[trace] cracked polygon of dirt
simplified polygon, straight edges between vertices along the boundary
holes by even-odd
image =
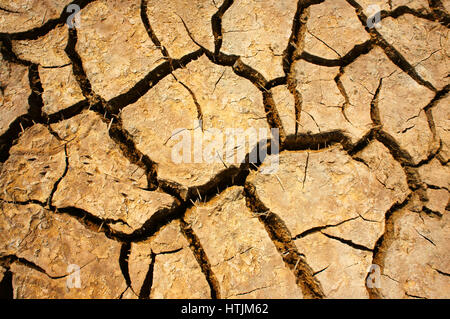
[[[33,204],[23,206],[21,205],[2,203],[0,207],[2,213],[1,217],[2,225],[2,231],[0,235],[1,241],[1,255],[7,255],[14,254],[22,249],[23,240],[27,238],[27,234],[31,235],[29,239],[37,235],[32,232],[38,226],[39,221],[43,221],[45,214],[43,209],[41,206]],[[47,224],[44,221],[44,226]]]
[[[431,91],[419,85],[404,73],[396,73],[383,81],[383,86],[380,92],[379,99],[379,106],[381,121],[383,124],[383,129],[394,137],[398,142],[401,148],[405,149],[411,156],[414,162],[418,162],[426,158],[434,145],[433,140],[433,136],[431,131],[425,114],[422,110],[430,101],[435,96]]]
[[[48,21],[48,20],[58,18],[66,5],[72,1],[70,0],[63,0],[59,1],[47,0],[19,0],[15,1],[3,0],[0,3],[0,7],[13,12],[0,11],[0,32],[11,33],[25,31],[39,27]]]
[[[73,74],[71,66],[69,65],[61,68],[39,68],[39,74],[44,92],[42,93],[43,105],[42,110],[47,114],[52,114],[65,109],[85,99],[84,98],[80,88]]]
[[[305,108],[310,111],[319,105],[329,108],[330,107],[338,107],[342,105],[344,101],[344,99],[340,93],[334,81],[335,76],[337,75],[339,71],[337,67],[332,68],[328,67],[319,66],[303,61],[301,61],[296,64],[295,74],[296,72],[296,78],[298,82],[297,88],[302,94],[305,104]],[[326,131],[330,129],[326,127],[321,130]],[[324,94],[325,91],[328,94]],[[341,120],[345,120],[343,117]]]
[[[21,136],[17,144],[11,148],[9,157],[2,167],[0,174],[0,199],[7,201],[21,201],[36,200],[45,202],[51,193],[54,184],[64,172],[65,162],[64,145],[53,136],[49,132],[45,126],[38,124],[26,130]]]
[[[384,267],[381,278],[382,292],[386,298],[406,298],[412,296],[430,298],[446,298],[450,292],[450,277],[437,271],[450,274],[450,261],[448,257],[448,247],[450,230],[448,221],[449,213],[444,214],[441,219],[435,218],[407,210],[404,210],[395,222],[395,229],[393,233],[396,237],[388,249],[384,261]]]
[[[450,3],[444,1],[443,3],[442,3],[444,7],[447,12],[450,11]]]
[[[272,96],[276,104],[277,108],[283,127],[287,134],[291,134],[295,132],[295,127],[296,119],[294,111],[295,110],[294,103],[294,99],[292,95],[289,91],[286,85],[280,85],[271,89]],[[304,112],[300,116],[308,116]],[[306,121],[303,118],[302,121]]]
[[[368,294],[365,285],[365,279],[367,275],[367,271],[372,262],[372,252],[360,250],[351,247],[334,239],[328,238],[319,232],[311,234],[305,237],[295,240],[298,250],[306,256],[308,263],[317,274],[315,276],[321,284],[327,298],[368,298]]]
[[[148,241],[140,243],[133,243],[129,259],[129,265],[130,277],[134,291],[138,295],[146,290],[141,288],[149,272],[149,267],[151,263],[151,253],[154,252],[153,271],[151,277],[151,286],[146,289],[151,294],[141,297],[148,297],[152,299],[164,299],[195,298],[206,299],[211,298],[210,288],[200,267],[196,260],[187,240],[183,236],[180,231],[180,225],[179,221],[173,221],[163,229],[154,237]],[[133,294],[129,293],[123,297],[134,298]]]
[[[428,163],[419,167],[418,169],[424,183],[436,186],[438,187],[450,189],[450,169],[448,165],[443,165],[435,158]]]
[[[450,72],[450,62],[448,49],[450,45],[447,28],[439,23],[422,19],[409,15],[404,15],[396,19],[390,18],[385,19],[380,23],[380,27],[377,29],[381,35],[401,53],[423,79],[430,82],[435,88],[439,90],[450,83],[450,77],[447,76]]]
[[[370,128],[371,124],[370,113],[370,106],[381,78],[386,78],[394,72],[401,72],[387,57],[381,48],[375,47],[369,53],[360,56],[352,63],[346,67],[342,76],[341,80],[349,99],[349,105],[346,110],[346,114],[349,119],[354,125],[363,126]]]
[[[338,226],[327,228],[321,231],[324,234],[341,239],[345,241],[349,241],[361,247],[362,250],[373,249],[377,240],[384,230],[384,219],[381,214],[368,213],[364,215],[364,219],[361,217],[344,222]],[[362,231],[365,228],[366,232]]]
[[[283,76],[282,61],[282,54],[289,40],[292,27],[292,21],[296,12],[297,2],[292,0],[282,1],[271,0],[267,1],[246,1],[238,1],[231,6],[224,15],[222,19],[223,35],[223,52],[241,56],[243,62],[259,71],[266,79],[270,79]]]
[[[180,136],[175,139],[171,139],[172,134],[185,129],[192,130],[195,128],[194,123],[196,116],[195,106],[186,90],[172,78],[167,77],[157,84],[154,89],[149,92],[140,100],[123,110],[122,115],[124,128],[131,134],[136,142],[136,146],[140,150],[154,161],[158,163],[158,178],[163,179],[172,179],[182,184],[186,184],[193,179],[203,178],[199,181],[199,185],[208,180],[208,176],[204,176],[204,163],[194,164],[183,164],[184,169],[180,169],[180,166],[172,162],[171,157],[171,149]],[[216,164],[217,170],[222,167]],[[163,144],[168,141],[166,145]]]
[[[383,130],[395,137],[402,148],[409,152],[414,162],[425,159],[434,145],[432,132],[429,127],[425,113],[422,109],[433,99],[435,93],[420,85],[394,65],[386,56],[381,49],[375,48],[366,55],[361,56],[346,68],[342,81],[348,95],[350,104],[346,112],[350,121],[363,124],[366,128],[371,128],[367,117],[370,113],[370,105],[381,78],[384,78],[378,98],[378,106]],[[365,120],[361,122],[360,115],[365,114]]]
[[[400,164],[394,160],[388,149],[378,141],[372,141],[367,147],[356,155],[359,158],[363,160],[368,166],[372,174],[386,189],[391,190],[395,197],[395,201],[402,202],[409,193],[408,185],[405,174]]]
[[[11,123],[18,117],[26,113],[29,107],[27,101],[31,91],[28,78],[28,71],[26,67],[16,64],[11,63],[0,57],[0,84],[1,88],[0,93],[0,111],[1,115],[0,120],[0,134],[4,134],[8,129]]]
[[[305,51],[312,54],[325,58],[331,59],[335,59],[345,55],[356,44],[362,43],[370,38],[355,14],[354,9],[344,0],[338,0],[334,1],[326,1],[320,4],[310,6],[310,16],[307,22],[307,30],[305,36]],[[347,38],[351,38],[353,41],[342,41]]]
[[[435,212],[438,212],[443,215],[449,213],[446,210],[450,198],[449,191],[445,189],[432,189],[428,188],[427,193],[429,201],[426,203],[426,207],[431,210]]]
[[[265,119],[259,119],[265,116],[264,107],[262,101],[261,92],[248,80],[238,76],[230,69],[213,64],[204,55],[196,61],[192,62],[184,68],[176,71],[175,75],[190,88],[196,95],[203,112],[204,129],[217,128],[224,131],[227,128],[262,128],[267,127],[267,123]],[[192,118],[196,119],[196,115]]]
[[[370,117],[367,113],[368,105],[364,107],[352,105],[345,107],[344,114],[342,110],[345,100],[334,80],[339,71],[337,67],[327,67],[319,66],[303,61],[298,61],[294,67],[295,77],[297,81],[297,89],[302,97],[302,112],[299,125],[299,132],[307,132],[316,133],[339,129],[345,131],[354,143],[361,138],[371,127]],[[283,120],[295,119],[294,114],[293,98],[286,97],[290,104],[288,109],[280,112]],[[287,132],[292,134],[296,132],[287,130]],[[345,115],[349,118],[349,121],[346,120]]]
[[[30,267],[19,260],[14,261],[11,266],[11,270],[14,274],[13,280],[14,298],[115,298],[127,288],[117,260],[120,249],[120,244],[107,238],[102,234],[87,229],[81,224],[69,216],[49,212],[39,205],[25,205],[3,204],[2,209],[2,223],[4,230],[9,236],[2,239],[2,255],[13,255],[41,268],[43,272]],[[81,289],[74,288],[70,289],[66,287],[69,264],[74,264],[80,267]],[[61,278],[50,278],[49,276],[55,277],[66,276]]]
[[[449,161],[450,157],[450,134],[449,130],[450,126],[450,107],[449,109],[450,101],[450,97],[446,97],[439,101],[436,105],[432,107],[432,114],[436,129],[436,132],[440,139],[442,143],[442,148],[438,154],[443,157],[444,161]]]
[[[172,148],[184,139],[190,139],[191,148],[194,152],[194,137],[199,140],[205,138],[204,149],[208,154],[213,155],[214,150],[207,151],[207,146],[216,139],[224,138],[221,144],[225,144],[225,138],[219,134],[214,136],[214,130],[218,130],[224,135],[229,128],[246,130],[250,128],[258,129],[263,128],[269,132],[262,102],[261,93],[251,82],[236,75],[231,70],[212,64],[204,55],[198,61],[194,61],[187,65],[185,69],[174,71],[175,76],[192,90],[201,108],[203,115],[203,134],[197,122],[198,113],[192,97],[183,85],[179,83],[170,75],[161,81],[151,90],[138,101],[124,109],[121,114],[123,120],[124,128],[132,134],[136,142],[137,148],[158,164],[158,178],[176,182],[185,187],[195,186],[204,184],[226,167],[216,155],[211,163],[203,162],[195,164],[193,156],[190,163],[174,163],[172,157]],[[226,157],[225,150],[231,147],[231,143],[217,150],[226,166],[238,165],[237,161]],[[255,146],[246,140],[244,150],[246,154]],[[188,136],[184,138],[182,133],[187,132]]]
[[[109,138],[107,124],[101,120],[101,115],[88,111],[70,119],[53,125],[54,130],[64,139],[68,141],[67,148],[69,165],[67,175],[62,179],[54,196],[54,205],[58,207],[73,206],[84,209],[103,219],[109,218],[116,220],[121,219],[127,222],[131,229],[139,228],[144,222],[160,208],[172,206],[174,199],[168,194],[157,192],[150,192],[142,189],[147,187],[147,179],[143,169],[131,163],[121,152],[117,144]]]
[[[203,46],[212,51],[214,47],[214,39],[211,28],[211,19],[218,9],[222,1],[206,1],[202,0],[182,1],[169,1],[163,2],[156,0],[147,0],[147,13],[151,27],[161,43],[161,45],[165,47],[172,58],[179,58],[198,49],[198,47],[190,38],[183,24],[182,18],[195,40]]]
[[[19,58],[44,66],[60,66],[69,63],[70,61],[64,51],[68,40],[67,25],[62,26],[54,29],[47,34],[35,40],[24,40],[12,41],[13,50]]]
[[[369,6],[377,5],[382,10],[390,11],[395,9],[401,6],[406,6],[412,9],[419,10],[425,10],[430,11],[429,5],[429,1],[425,0],[357,0],[357,3],[363,8],[366,15],[369,16],[375,14],[374,10],[370,11]]]
[[[400,6],[407,6],[410,8],[418,10],[419,9],[426,9],[430,10],[428,5],[429,1],[425,0],[392,0],[391,2],[392,6],[392,10]],[[384,9],[391,9],[389,8],[381,8]],[[363,2],[365,1],[359,1],[359,3]]]
[[[33,106],[23,120],[26,131],[3,135],[1,142],[12,146],[4,164],[0,162],[0,258],[11,254],[17,259],[10,265],[15,298],[135,298],[148,292],[150,298],[211,298],[217,291],[222,298],[302,298],[303,279],[294,276],[268,226],[245,206],[241,187],[221,188],[219,196],[203,204],[201,198],[182,216],[193,228],[189,236],[179,221],[172,221],[143,242],[122,244],[104,237],[122,232],[127,234],[153,226],[155,212],[171,214],[186,207],[164,192],[143,190],[149,185],[144,170],[125,157],[108,133],[108,121],[90,110],[52,125],[50,129],[34,122],[46,121],[37,114],[39,86],[31,93],[27,67],[3,60],[16,56],[38,64],[42,85],[43,111],[52,114],[84,99],[69,66],[50,69],[42,67],[63,65],[69,62],[64,50],[68,38],[66,25],[57,24],[45,31],[48,20],[58,18],[68,1],[15,1],[11,3],[0,0],[0,33],[4,57],[0,58],[0,134],[4,134],[13,121]],[[294,79],[303,101],[299,132],[313,134],[339,128],[354,142],[373,127],[370,108],[382,77],[384,81],[378,96],[382,132],[372,130],[371,141],[351,158],[338,144],[320,151],[282,152],[279,170],[270,176],[252,172],[246,181],[254,184],[260,200],[279,217],[293,236],[292,242],[305,257],[326,297],[373,298],[374,292],[364,286],[368,268],[374,262],[382,269],[380,296],[391,298],[444,298],[449,295],[448,224],[450,173],[448,165],[448,98],[423,86],[400,69],[404,63],[376,46],[344,68],[318,66],[305,61],[294,61],[288,81]],[[250,81],[236,75],[232,68],[217,65],[204,56],[173,72],[179,82],[170,74],[119,114],[138,149],[154,161],[159,181],[174,181],[186,189],[222,180],[223,163],[173,164],[170,151],[178,140],[172,133],[179,127],[192,131],[201,107],[205,132],[211,139],[212,128],[267,128],[261,92]],[[108,100],[128,90],[166,59],[151,40],[142,20],[141,3],[147,3],[146,14],[154,32],[173,59],[198,49],[183,26],[180,15],[196,40],[212,52],[215,46],[211,19],[223,1],[96,1],[83,8],[76,49],[95,92]],[[242,60],[268,79],[283,75],[282,55],[289,39],[298,1],[235,2],[223,15],[223,52],[242,55]],[[448,37],[441,14],[431,6],[442,1],[406,0],[379,1],[357,0],[369,16],[369,5],[377,4],[387,12],[404,5],[426,15],[426,20],[398,10],[399,18],[384,18],[377,30],[407,61],[419,76],[439,90],[449,84]],[[304,42],[297,48],[323,58],[336,59],[377,32],[364,29],[349,1],[338,0],[311,5]],[[271,89],[287,134],[295,133],[294,98],[284,84]],[[66,289],[66,278],[52,279],[48,276],[66,275],[68,263],[81,265],[82,289]],[[44,26],[36,40],[12,40],[12,55],[7,46],[8,33]],[[122,268],[127,259],[133,289],[127,289],[127,275]],[[398,146],[409,153],[413,159],[398,159]],[[98,217],[105,219],[107,231],[93,221]],[[130,258],[123,259],[123,247],[131,246]],[[349,100],[344,117],[341,108],[346,94]],[[188,238],[196,235],[200,241],[189,247]],[[196,260],[200,249],[210,261]],[[65,144],[68,156],[68,170],[65,174]],[[334,79],[340,70],[342,86]],[[83,223],[82,212],[92,215]],[[423,191],[413,191],[422,182]],[[64,139],[58,141],[51,129]],[[66,209],[74,205],[78,213]],[[421,163],[417,169],[407,165]],[[404,170],[409,173],[409,188]]]
[[[333,228],[333,235],[345,238],[372,248],[378,238],[383,232],[383,220],[385,211],[395,202],[400,195],[395,191],[391,191],[383,186],[375,177],[373,173],[363,164],[354,160],[339,147],[335,147],[319,152],[285,153],[280,154],[278,171],[272,175],[253,174],[248,178],[255,186],[261,201],[273,212],[282,218],[294,237],[310,229],[327,225],[335,225],[353,218],[359,218],[354,220],[353,227],[339,227]],[[305,178],[305,166],[307,162],[308,164]],[[366,221],[362,218],[373,220],[378,222]]]
[[[369,10],[371,5],[375,5],[379,6],[381,10],[390,10],[389,1],[390,0],[357,0],[359,1],[355,1],[363,8],[365,14],[368,16],[370,15],[368,14],[374,14],[374,12]],[[394,1],[395,0],[391,1],[394,8]],[[419,0],[417,1],[421,1],[423,0]],[[399,0],[402,1],[404,0]]]
[[[302,298],[302,293],[300,287],[296,285],[296,279],[290,270],[285,266],[281,257],[267,235],[264,225],[254,216],[246,206],[242,188],[234,186],[227,189],[211,201],[205,204],[198,202],[186,215],[185,219],[198,237],[208,258],[220,288],[221,298]]]
[[[12,264],[11,269],[14,274],[12,282],[13,290],[13,297],[17,299],[41,299],[54,297],[51,299],[68,298],[65,278],[59,279],[52,279],[34,269],[30,269],[29,267],[19,264]]]
[[[162,62],[162,55],[149,38],[140,18],[140,1],[136,0],[124,2],[119,0],[109,1],[102,0],[93,2],[84,8],[81,14],[81,25],[78,30],[78,38],[76,49],[82,60],[84,69],[94,91],[105,99],[108,100],[130,89],[150,71]]]

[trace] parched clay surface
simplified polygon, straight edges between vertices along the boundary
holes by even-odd
[[[450,50],[448,1],[291,0],[277,1],[224,0],[166,1],[146,0],[0,1],[0,295],[16,298],[125,298],[129,299],[204,298],[450,298],[450,172],[449,168],[450,122]],[[276,134],[268,145],[265,137],[249,135],[272,129],[279,133],[279,153],[274,153]],[[80,9],[74,28],[68,26],[70,3]],[[253,162],[251,155],[269,147],[273,152]],[[377,24],[367,26],[374,8],[381,10]],[[233,129],[241,134],[232,144],[227,131]],[[181,159],[174,149],[191,152]],[[221,138],[216,148],[202,149]],[[179,147],[184,139],[190,140],[186,149]]]

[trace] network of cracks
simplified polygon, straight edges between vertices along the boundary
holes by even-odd
[[[59,18],[51,19],[31,30],[13,33],[0,33],[1,53],[4,61],[28,68],[28,80],[31,91],[28,97],[28,111],[11,122],[0,138],[0,162],[6,164],[10,156],[10,151],[25,132],[37,125],[42,125],[59,143],[64,153],[65,163],[63,172],[55,181],[46,199],[17,200],[7,196],[2,199],[3,210],[9,205],[28,207],[37,205],[48,214],[68,216],[88,230],[105,236],[120,245],[118,263],[126,285],[125,290],[117,297],[122,298],[128,290],[138,298],[150,298],[155,274],[155,263],[159,257],[179,253],[182,247],[158,251],[149,250],[148,270],[139,288],[132,282],[129,270],[129,259],[133,243],[143,243],[149,241],[175,222],[186,241],[210,289],[208,295],[212,298],[225,298],[221,288],[221,280],[215,274],[215,267],[202,242],[187,216],[199,203],[208,204],[231,189],[240,189],[249,214],[262,225],[304,298],[326,298],[327,296],[317,275],[327,269],[313,269],[307,262],[310,256],[304,254],[294,242],[298,239],[344,223],[317,226],[293,235],[286,222],[261,199],[257,188],[249,177],[257,173],[264,160],[251,164],[248,153],[244,164],[225,166],[206,183],[189,187],[158,176],[158,163],[148,154],[139,149],[135,137],[125,128],[121,114],[129,106],[135,103],[165,78],[171,77],[186,90],[194,103],[198,120],[203,121],[204,113],[195,91],[186,82],[177,78],[175,72],[202,58],[207,58],[211,63],[232,70],[235,75],[251,82],[261,95],[268,128],[278,128],[280,133],[279,156],[292,152],[308,153],[303,180],[304,185],[307,174],[309,153],[330,151],[337,148],[358,163],[371,167],[360,154],[374,143],[380,143],[403,170],[408,190],[407,196],[391,205],[384,213],[384,231],[371,248],[325,232],[326,237],[358,250],[371,254],[372,264],[379,265],[383,274],[386,254],[390,246],[399,239],[395,232],[397,222],[407,209],[441,221],[444,214],[429,207],[428,189],[449,191],[445,187],[429,184],[421,178],[420,168],[436,160],[442,167],[448,167],[448,160],[441,153],[444,143],[439,135],[433,116],[433,108],[447,97],[450,89],[448,84],[439,89],[421,76],[407,59],[374,28],[366,27],[368,18],[358,1],[347,0],[370,39],[357,44],[345,54],[335,59],[325,58],[306,52],[304,44],[311,7],[322,4],[326,0],[298,0],[288,43],[282,53],[283,76],[268,80],[259,71],[243,62],[241,56],[224,53],[222,18],[234,4],[234,0],[224,0],[211,18],[211,28],[215,46],[211,51],[199,42],[180,16],[180,20],[190,40],[199,48],[179,58],[172,58],[168,50],[157,35],[165,31],[152,29],[152,17],[148,15],[148,0],[142,0],[140,4],[140,18],[151,41],[160,52],[164,61],[157,66],[125,92],[108,100],[95,92],[83,65],[83,59],[77,51],[78,28],[67,29],[68,40],[64,50],[71,64],[57,67],[71,67],[84,99],[66,108],[50,114],[43,112],[44,102],[42,96],[44,91],[39,72],[39,64],[20,58],[14,51],[13,41],[35,40],[45,36],[66,23],[70,13],[64,10]],[[423,109],[432,138],[427,156],[418,161],[386,130],[380,114],[379,101],[385,79],[380,78],[370,103],[371,127],[355,142],[343,128],[315,133],[302,131],[301,125],[304,103],[295,75],[295,65],[301,61],[323,67],[338,67],[340,72],[333,79],[345,102],[339,108],[345,121],[349,121],[346,113],[350,105],[349,96],[341,79],[347,68],[359,58],[375,50],[380,48],[391,62],[418,85],[430,91],[434,96]],[[128,232],[114,226],[128,224],[125,220],[100,217],[96,214],[75,206],[58,207],[54,203],[54,196],[70,169],[70,141],[60,136],[54,126],[88,112],[94,113],[108,128],[108,136],[119,148],[121,153],[131,163],[145,172],[146,184],[143,191],[164,193],[174,197],[174,203],[155,212],[139,227]],[[430,1],[428,10],[413,9],[407,6],[399,6],[394,9],[380,11],[381,23],[386,18],[396,19],[407,15],[434,22],[449,29],[450,18],[441,1]],[[53,279],[67,278],[68,274],[54,276],[34,262],[17,254],[1,254],[1,266],[5,269],[0,289],[3,296],[13,297],[13,272],[10,267],[15,264],[33,269]],[[272,90],[282,86],[287,88],[294,101],[295,130],[291,132],[285,129]],[[369,298],[383,298],[382,289],[366,287]],[[83,10],[96,0],[72,1]],[[270,142],[258,143],[256,147],[271,147]],[[435,269],[439,276],[449,276],[444,270]],[[0,8],[8,14],[16,14],[12,9]],[[431,239],[421,234],[424,239],[435,245]]]

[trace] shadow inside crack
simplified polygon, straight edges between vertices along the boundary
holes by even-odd
[[[13,275],[11,271],[7,270],[4,274],[2,281],[0,283],[0,299],[13,299],[13,286],[12,281]]]

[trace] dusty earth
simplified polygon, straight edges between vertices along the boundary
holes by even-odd
[[[450,298],[450,253],[449,186],[450,125],[449,0],[420,0],[235,0],[126,0],[0,0],[0,294],[6,298]],[[279,169],[267,175],[261,172],[278,155],[272,154],[257,162],[227,163],[222,160],[223,149],[216,151],[220,162],[174,163],[170,153],[178,141],[174,130],[180,130],[212,139],[211,130],[275,128],[279,129]],[[366,23],[378,5],[380,21],[370,28]],[[81,9],[78,23],[66,9],[73,3]],[[266,141],[246,146],[272,149],[273,143]]]

